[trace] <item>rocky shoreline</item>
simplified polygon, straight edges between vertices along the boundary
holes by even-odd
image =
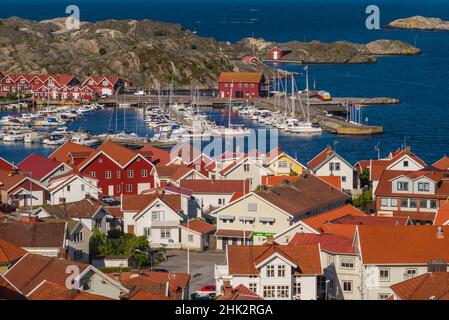
[[[364,45],[342,41],[331,43],[325,43],[314,41],[306,43],[295,41],[284,43],[271,42],[260,39],[247,38],[233,44],[199,36],[180,25],[149,20],[109,20],[94,22],[82,22],[79,30],[66,30],[64,18],[39,21],[28,20],[16,17],[0,20],[0,70],[11,73],[50,73],[57,74],[70,73],[82,79],[94,75],[108,75],[126,78],[139,87],[154,90],[172,85],[178,88],[189,88],[208,89],[215,88],[220,71],[231,71],[262,72],[275,75],[277,70],[256,61],[242,61],[243,56],[254,55],[261,60],[267,60],[269,49],[275,46],[285,46],[291,48],[291,59],[308,63],[346,64],[353,63],[376,63],[376,55],[393,55],[418,54],[420,50],[402,41],[390,40],[380,40]]]

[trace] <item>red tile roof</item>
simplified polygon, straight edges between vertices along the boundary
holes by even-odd
[[[1,157],[0,158],[0,170],[4,170],[8,171],[12,170],[15,166],[11,163],[5,159]]]
[[[17,185],[26,180],[27,180],[27,177],[14,171],[12,171],[0,170],[0,189],[3,190],[8,191],[13,187]]]
[[[225,291],[223,295],[216,300],[262,300],[264,299],[243,285],[241,284],[234,288],[225,288]]]
[[[275,254],[279,254],[297,266],[294,271],[295,274],[312,275],[322,274],[320,254],[318,245],[297,245],[293,246],[289,245],[280,245],[275,244],[271,245],[252,245],[248,246],[244,245],[229,245],[227,255],[229,275],[246,275],[259,274],[259,270],[255,267],[259,263]]]
[[[144,290],[139,290],[133,295],[132,296],[129,300],[172,300],[171,298],[159,293],[150,292],[142,291]]]
[[[53,205],[48,205],[41,207],[51,215],[56,218],[65,220],[75,218],[83,218],[92,219],[97,212],[105,206],[104,203],[94,198],[90,198],[88,199],[84,199],[74,202],[67,203],[63,204]]]
[[[50,154],[48,158],[54,159],[60,162],[65,163],[70,165],[70,160],[71,160],[69,156],[70,153],[75,153],[77,154],[82,153],[85,155],[89,155],[92,151],[93,153],[94,149],[78,144],[68,141],[55,150],[52,154]]]
[[[439,208],[434,220],[434,225],[441,226],[449,223],[449,208]]]
[[[433,273],[427,273],[399,283],[392,285],[391,288],[396,295],[402,300],[449,300],[449,272],[435,272]]]
[[[180,186],[187,189],[192,190],[193,193],[223,194],[232,194],[235,192],[240,192],[249,193],[249,181],[241,180],[198,180],[188,179],[180,181]]]
[[[407,225],[408,221],[408,217],[390,217],[386,216],[354,215],[348,215],[332,220],[329,224],[340,224],[363,225],[383,225],[398,226],[402,225],[403,226]]]
[[[245,237],[246,238],[250,238],[252,233],[251,231],[246,231],[221,229],[217,229],[216,233],[213,235],[218,236],[225,237],[238,238],[242,238],[244,235]]]
[[[357,226],[358,230],[361,256],[364,264],[426,264],[432,260],[442,260],[449,263],[449,227],[442,227],[443,233],[443,237],[437,237],[438,226],[419,225],[417,226],[398,226],[394,227],[388,226]]]
[[[0,273],[0,301],[5,300],[26,300],[26,297],[10,282]]]
[[[35,288],[28,296],[28,300],[64,300],[68,301],[73,300],[111,300],[113,299],[77,290],[71,290],[67,289],[65,285],[63,285],[46,280],[45,280]]]
[[[295,176],[262,176],[262,186],[268,187],[273,186],[279,185],[285,183],[286,181],[288,182],[292,182],[297,180],[301,177]]]
[[[5,240],[1,239],[0,240],[0,265],[4,264],[8,264],[16,261],[24,256],[24,255],[28,252],[23,249]]]
[[[135,291],[135,289],[140,289],[151,288],[145,285],[148,283],[153,284],[164,284],[170,283],[170,288],[173,293],[179,288],[183,289],[188,287],[191,276],[189,274],[181,273],[157,272],[144,271],[139,274],[134,274],[130,272],[122,272],[120,275],[120,282],[129,289]],[[149,290],[143,290],[148,292]]]
[[[61,166],[62,163],[56,160],[51,158],[47,158],[38,154],[33,153],[26,158],[17,165],[18,169],[25,175],[30,175],[27,173],[31,172],[31,177],[34,179],[40,180],[44,178]]]
[[[196,220],[190,220],[189,223],[186,222],[182,224],[182,227],[189,229],[202,234],[212,232],[216,230],[216,226],[215,226],[204,221],[199,219],[194,219]]]
[[[440,170],[449,170],[449,157],[445,156],[436,162],[432,164],[432,166]]]
[[[313,234],[298,233],[290,240],[289,245],[305,245],[320,244],[320,249],[330,253],[337,254],[355,254],[355,250],[352,239],[338,235],[324,234],[319,235]]]
[[[350,204],[346,204],[346,205],[330,211],[319,214],[303,220],[306,224],[315,229],[319,231],[322,226],[327,223],[342,217],[350,215],[357,216],[364,216],[364,213],[359,210]]]
[[[317,155],[311,160],[307,163],[307,165],[310,169],[314,170],[322,163],[330,157],[334,155],[335,153],[331,146],[327,146],[322,152]]]
[[[38,222],[27,224],[20,222],[9,222],[7,223],[0,223],[0,238],[22,248],[63,248],[65,245],[65,240],[66,222]]]
[[[157,172],[160,179],[170,179],[174,181],[177,181],[183,177],[188,173],[194,169],[188,167],[184,165],[180,165],[172,164],[173,165],[160,166],[156,167]]]
[[[89,265],[63,259],[54,258],[32,254],[28,254],[17,262],[14,267],[8,270],[5,276],[15,287],[25,294],[28,294],[35,288],[45,280],[65,286],[67,275],[66,271],[68,266],[77,266],[82,273]]]
[[[147,146],[142,147],[138,152],[142,154],[145,158],[150,157],[152,162],[159,160],[157,164],[155,165],[160,166],[164,166],[168,164],[172,159],[171,160],[171,155],[169,151],[151,146],[149,145],[145,145]]]
[[[340,190],[342,189],[341,178],[340,176],[317,176],[321,179],[331,185]]]

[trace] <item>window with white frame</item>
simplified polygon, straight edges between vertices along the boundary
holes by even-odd
[[[397,184],[397,190],[402,191],[408,191],[409,189],[409,182],[403,181],[398,181]]]
[[[132,192],[132,185],[131,184],[127,184],[126,187],[126,191],[128,192]]]
[[[82,242],[83,240],[83,232],[80,231],[80,232],[75,233],[73,237],[73,242]]]
[[[416,277],[417,273],[417,269],[412,268],[410,269],[406,269],[405,275],[406,277],[406,279],[408,279]]]
[[[275,266],[273,265],[268,265],[266,268],[266,276],[267,278],[271,278],[275,276]]]
[[[381,198],[381,206],[388,206],[389,204],[389,199],[387,198]]]
[[[170,238],[170,229],[161,229],[161,239],[166,239]]]
[[[118,193],[122,192],[121,191],[121,185],[116,185],[117,194]]]
[[[353,282],[351,281],[343,281],[343,292],[347,292],[348,293],[353,291]]]
[[[116,178],[120,179],[121,175],[121,171],[119,170],[117,170],[116,173]]]
[[[194,242],[194,236],[191,234],[189,234],[188,237],[188,242]]]
[[[143,169],[142,171],[141,169],[141,177],[147,177],[148,175],[147,169]]]
[[[248,287],[252,292],[257,293],[257,283],[249,283],[249,286]]]
[[[154,221],[160,221],[161,217],[163,212],[161,211],[153,211],[151,214],[151,220]]]
[[[437,201],[435,200],[430,200],[429,202],[431,210],[432,209],[437,209]]]
[[[248,203],[247,208],[248,206],[248,211],[257,211],[257,203]]]
[[[387,300],[389,298],[389,294],[387,293],[379,293],[378,296],[379,300]]]
[[[279,168],[287,168],[288,166],[288,161],[286,160],[280,160],[279,163]]]
[[[301,293],[301,284],[300,282],[297,282],[293,283],[293,294],[294,296],[302,294]]]
[[[102,224],[102,219],[95,219],[95,224],[96,228],[101,228]]]
[[[89,174],[89,176],[95,178],[96,174],[95,171],[90,171]]]
[[[144,227],[144,235],[147,237],[151,237],[151,228],[147,227]]]
[[[423,192],[429,192],[430,190],[430,183],[428,182],[419,182],[418,185],[418,191]]]
[[[85,186],[86,185],[82,184],[80,186],[81,191],[84,192],[85,190]]]
[[[243,168],[244,166],[244,170],[245,172],[249,172],[250,170],[250,165],[248,164],[244,164]]]
[[[111,176],[111,171],[105,171],[105,178],[107,179],[111,179],[111,178],[112,174]]]
[[[133,170],[129,170],[127,171],[128,175],[128,178],[133,178],[134,176],[134,171]]]
[[[345,258],[341,258],[340,264],[341,268],[352,269],[354,269],[354,258],[351,258],[347,257]]]
[[[277,286],[277,298],[289,298],[290,295],[289,294],[290,289],[289,286],[281,285],[282,286]]]
[[[396,198],[392,198],[391,200],[390,198],[390,203],[391,207],[397,207],[398,203],[398,202]]]
[[[69,185],[68,184],[66,188],[68,193],[69,192],[71,191],[71,186]]]
[[[277,268],[278,277],[285,277],[286,268],[285,265],[278,265]]]
[[[390,270],[388,269],[380,269],[379,272],[380,281],[389,281],[390,277]]]
[[[275,286],[269,285],[267,286],[263,286],[263,298],[275,298]]]

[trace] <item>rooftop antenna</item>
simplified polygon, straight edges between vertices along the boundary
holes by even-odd
[[[374,148],[377,153],[378,161],[380,158],[380,141],[378,141],[378,142],[375,146]]]

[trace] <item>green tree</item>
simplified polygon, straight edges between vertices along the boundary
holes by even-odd
[[[361,173],[359,177],[361,183],[361,187],[368,186],[370,181],[370,172],[368,168],[365,168]]]
[[[372,199],[372,193],[370,190],[366,190],[357,198],[353,200],[353,204],[355,207],[364,208],[365,208],[371,203]]]

